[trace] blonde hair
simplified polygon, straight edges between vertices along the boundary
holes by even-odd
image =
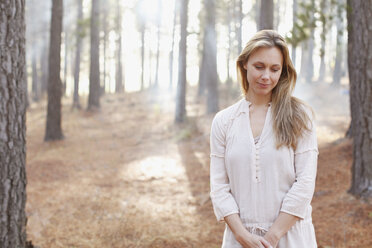
[[[260,48],[265,47],[277,47],[282,52],[283,60],[282,72],[277,85],[272,91],[272,104],[273,128],[276,140],[276,147],[279,148],[284,145],[284,146],[291,147],[295,150],[297,146],[299,138],[302,136],[305,130],[310,131],[311,127],[311,120],[304,108],[306,104],[297,98],[292,96],[293,91],[295,87],[297,76],[295,69],[290,59],[287,45],[284,39],[275,30],[261,30],[254,35],[249,41],[239,56],[236,63],[239,81],[241,82],[241,87],[244,95],[247,96],[249,85],[247,78],[247,70],[243,67],[247,62],[250,55]]]

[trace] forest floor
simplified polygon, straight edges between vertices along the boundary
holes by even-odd
[[[118,95],[106,95],[101,98],[101,110],[88,113],[85,109],[71,111],[71,99],[63,98],[63,110],[62,123],[65,140],[47,143],[43,141],[45,128],[46,102],[32,103],[27,113],[27,203],[26,208],[28,219],[27,227],[28,239],[41,248],[60,247],[160,247],[164,248],[211,247],[220,247],[224,226],[216,221],[209,196],[209,129],[213,115],[205,115],[204,99],[197,101],[191,88],[187,101],[188,121],[181,125],[174,125],[174,100],[171,94],[147,92]],[[318,85],[317,97],[305,97],[305,101],[310,101],[317,114],[317,128],[320,151],[315,195],[312,202],[314,223],[319,247],[372,247],[372,205],[347,193],[351,179],[352,149],[351,141],[343,138],[350,120],[348,113],[348,100],[342,90]],[[221,109],[236,101],[225,94],[220,99],[229,99],[220,103]]]

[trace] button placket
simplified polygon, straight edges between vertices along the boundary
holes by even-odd
[[[259,150],[259,146],[255,146],[255,158],[256,172],[255,170],[256,174],[256,182],[260,182],[261,181],[261,177],[260,162]]]

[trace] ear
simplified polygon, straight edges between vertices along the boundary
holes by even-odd
[[[243,67],[246,71],[247,70],[247,66],[248,62],[247,60],[244,64],[243,62]]]

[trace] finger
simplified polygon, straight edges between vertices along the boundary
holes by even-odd
[[[261,242],[265,247],[266,248],[273,248],[269,242],[263,238],[259,240],[261,241]]]
[[[259,241],[258,247],[261,248],[267,248],[260,242]]]

